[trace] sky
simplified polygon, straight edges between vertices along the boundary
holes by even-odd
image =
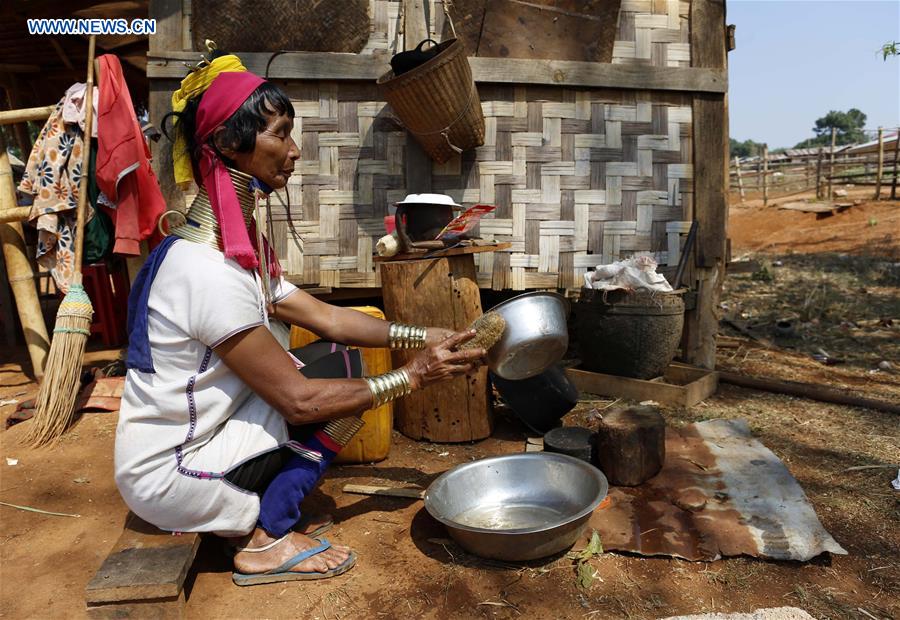
[[[727,23],[736,25],[736,48],[729,53],[729,112],[731,137],[742,141],[748,139],[768,144],[770,148],[789,147],[813,135],[814,122],[831,110],[845,111],[854,107],[868,115],[866,129],[900,126],[900,56],[883,60],[879,51],[884,42],[900,41],[900,0],[727,0]]]

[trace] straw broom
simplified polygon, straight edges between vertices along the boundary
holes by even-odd
[[[90,331],[93,309],[89,298],[82,285],[81,270],[90,155],[93,123],[93,90],[94,82],[93,67],[95,51],[95,36],[91,35],[89,40],[88,63],[85,97],[85,127],[83,145],[83,160],[76,215],[75,254],[75,268],[70,287],[59,308],[44,377],[39,389],[34,416],[27,434],[23,438],[22,442],[35,447],[56,441],[71,424],[74,418],[75,401],[78,395],[83,358]]]

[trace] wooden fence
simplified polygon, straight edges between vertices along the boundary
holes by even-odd
[[[760,157],[750,160],[733,159],[730,168],[730,190],[739,193],[742,202],[748,191],[761,193],[765,205],[770,199],[816,190],[816,198],[831,199],[835,188],[842,185],[865,186],[874,187],[874,199],[886,198],[897,199],[897,186],[900,181],[900,155],[897,148],[900,142],[897,138],[885,146],[883,138],[884,130],[879,130],[878,146],[867,152],[861,153],[833,152],[829,147],[798,155],[770,154],[765,147]]]

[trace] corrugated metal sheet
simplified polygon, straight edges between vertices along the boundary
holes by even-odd
[[[823,527],[800,486],[777,456],[752,436],[746,420],[712,420],[667,430],[665,466],[658,475],[637,488],[615,487],[611,490],[609,507],[594,512],[588,530],[597,529],[605,549],[649,555],[673,556],[696,561],[710,561],[726,556],[748,555],[768,559],[806,561],[824,552],[847,554]]]

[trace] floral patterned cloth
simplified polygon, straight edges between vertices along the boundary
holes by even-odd
[[[39,263],[49,269],[59,289],[67,293],[74,270],[74,247],[75,219],[79,188],[83,167],[83,132],[77,123],[68,124],[63,121],[62,112],[66,97],[62,98],[41,131],[29,157],[23,177],[18,187],[19,191],[34,196],[30,219],[38,228],[38,241],[37,258]]]

